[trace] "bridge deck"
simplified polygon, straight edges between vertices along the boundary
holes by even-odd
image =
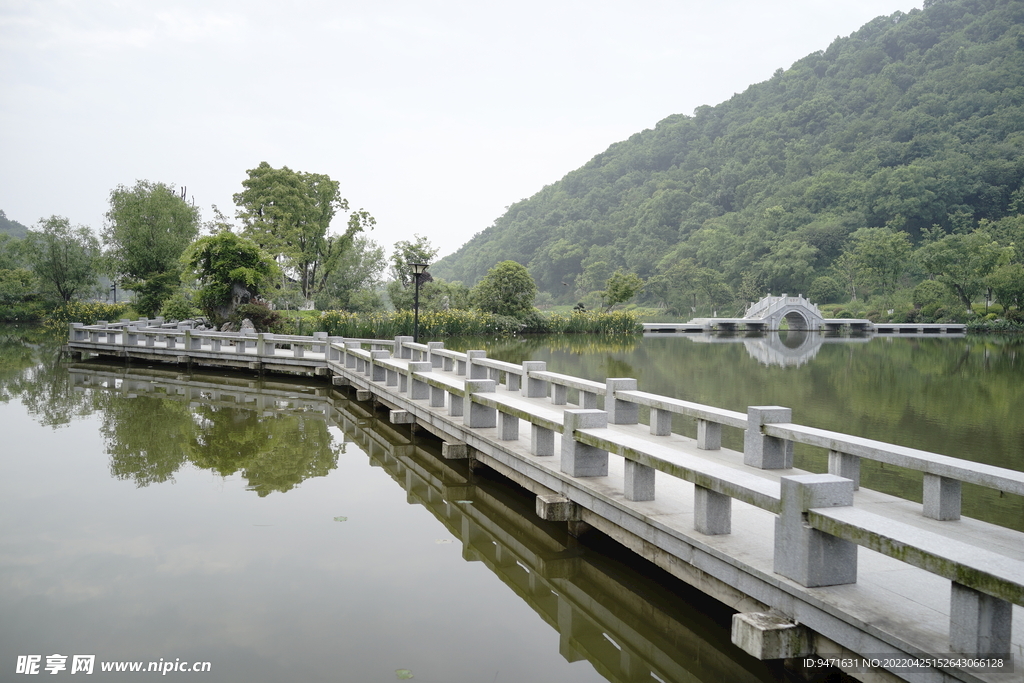
[[[947,575],[915,566],[891,548],[857,547],[855,583],[813,587],[777,572],[779,525],[785,516],[782,487],[789,477],[811,474],[795,468],[763,469],[744,464],[745,454],[672,432],[656,436],[648,424],[614,424],[630,414],[610,382],[605,404],[619,415],[608,424],[573,424],[575,413],[606,414],[600,410],[579,411],[577,405],[552,403],[552,396],[566,396],[534,378],[524,364],[521,373],[477,365],[467,356],[464,374],[442,368],[440,355],[431,362],[427,346],[395,340],[396,355],[377,360],[341,340],[276,340],[268,337],[223,342],[217,351],[188,334],[185,351],[178,342],[155,341],[155,331],[131,335],[115,329],[98,334],[85,327],[68,343],[71,349],[89,354],[234,367],[246,366],[325,374],[372,395],[383,404],[414,416],[416,422],[451,443],[465,443],[474,450],[473,457],[541,496],[562,496],[572,505],[569,520],[598,528],[634,551],[741,612],[773,611],[810,629],[812,646],[818,655],[951,655],[951,604],[958,589]],[[951,561],[969,569],[963,548],[976,547],[982,566],[992,555],[999,557],[999,594],[1017,628],[1006,633],[1018,673],[979,673],[951,666],[919,672],[895,669],[898,678],[920,680],[1020,681],[1024,656],[1024,533],[967,518],[944,520],[923,516],[922,505],[866,489],[852,492],[852,505],[836,510],[854,510],[863,524],[888,523],[895,537],[941,554],[944,538],[950,540]],[[595,443],[626,457],[608,456],[605,474],[573,477],[566,459],[579,457]],[[707,491],[728,499],[727,526],[700,530]],[[652,412],[651,423],[664,424],[666,412],[680,407],[667,403]],[[643,467],[651,467],[651,500],[644,499]],[[559,378],[538,368],[536,377]],[[622,397],[629,400],[632,387],[623,387]],[[256,342],[253,348],[240,347],[243,341]],[[704,423],[701,430],[721,427]],[[868,531],[873,540],[883,532]],[[970,587],[972,577],[959,577]]]

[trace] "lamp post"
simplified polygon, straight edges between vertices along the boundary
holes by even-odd
[[[413,272],[415,292],[414,299],[414,343],[418,343],[418,325],[419,303],[419,294],[421,275],[426,271],[429,266],[427,263],[413,262],[409,264]]]

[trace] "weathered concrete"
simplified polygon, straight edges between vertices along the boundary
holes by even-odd
[[[263,352],[244,348],[247,361],[299,371],[322,367],[388,407],[412,415],[416,423],[452,444],[464,444],[474,463],[489,467],[539,495],[556,495],[574,505],[569,531],[600,530],[676,576],[742,612],[771,612],[805,627],[816,653],[865,653],[897,656],[977,650],[997,653],[1007,641],[1012,655],[1024,654],[1019,624],[1024,592],[1024,535],[966,518],[940,520],[955,508],[940,478],[970,482],[1010,492],[1024,491],[1024,474],[792,424],[786,408],[756,408],[746,415],[615,386],[607,387],[534,368],[514,371],[480,354],[471,357],[405,341],[394,345],[408,359],[375,357],[358,347],[370,342],[331,341],[322,360],[306,342],[262,338]],[[723,449],[706,427],[702,439],[692,439],[657,426],[610,422],[605,412],[586,407],[594,399],[580,394],[581,407],[559,405],[548,398],[551,385],[577,389],[577,384],[604,398],[619,416],[615,401],[698,418],[718,428],[744,429],[745,453]],[[906,466],[939,477],[938,513],[929,514],[925,506],[856,487],[851,478],[863,457]],[[117,356],[179,354],[144,328],[135,333],[85,329],[68,345],[76,351]],[[834,452],[833,475],[814,475],[791,468],[791,443],[807,441]],[[893,673],[907,680],[1004,681],[999,675],[954,669]],[[411,365],[429,353],[430,369],[413,376],[432,390],[413,399],[410,386],[399,392],[388,386],[389,369],[408,379]],[[240,356],[238,351],[216,353],[205,340],[200,350],[189,350],[193,362],[218,363]],[[465,379],[458,364],[491,378],[497,369],[506,380],[502,389],[494,379]],[[434,405],[435,386],[448,398],[448,407]],[[376,364],[385,366],[385,383],[374,379]],[[453,368],[439,371],[433,361],[435,354]],[[278,344],[303,346],[302,358]],[[877,669],[857,677],[889,676]],[[522,420],[531,425],[529,436],[521,428]],[[124,346],[133,334],[138,346]]]

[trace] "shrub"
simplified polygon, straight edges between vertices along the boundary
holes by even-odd
[[[160,313],[168,320],[184,320],[195,317],[200,314],[199,309],[193,304],[191,296],[186,291],[180,290],[164,303]]]
[[[249,319],[258,332],[284,333],[284,321],[279,313],[270,309],[268,305],[260,300],[236,307],[230,319],[237,327],[245,319]]]
[[[127,303],[113,304],[94,302],[89,303],[73,301],[54,308],[46,317],[46,327],[62,333],[66,332],[70,323],[77,322],[87,325],[92,325],[101,320],[115,321],[130,315],[132,309]]]

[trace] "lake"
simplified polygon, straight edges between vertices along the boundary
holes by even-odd
[[[713,681],[782,681],[780,665],[755,661],[729,643],[729,611],[600,537],[573,539],[562,525],[537,520],[531,496],[485,471],[470,473],[464,462],[441,460],[435,439],[387,424],[387,418],[315,381],[225,373],[184,373],[180,368],[74,363],[39,334],[0,328],[0,457],[8,474],[0,485],[0,679],[6,680],[35,654],[41,674],[64,661],[69,676],[77,655],[94,655],[95,680],[135,680],[128,672],[103,672],[102,667],[151,662],[175,675],[211,681]],[[596,379],[636,376],[641,389],[738,410],[749,404],[792,406],[795,421],[1019,469],[1024,465],[1024,431],[1018,418],[1024,399],[1020,339],[877,339],[811,344],[799,339],[772,340],[659,336],[633,339],[557,338],[452,341],[451,348],[482,348],[504,361],[547,360],[549,370]],[[1021,501],[965,489],[965,513],[1022,528]],[[920,483],[906,472],[865,470],[864,485],[893,489],[920,499]],[[821,454],[800,451],[801,465],[821,467]],[[209,662],[209,672],[184,673],[181,666]]]

